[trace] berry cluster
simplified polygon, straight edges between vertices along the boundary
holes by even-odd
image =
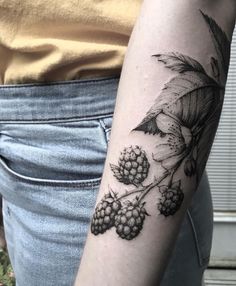
[[[106,194],[96,207],[94,214],[92,218],[91,227],[91,232],[95,235],[101,234],[103,233],[107,230],[114,226],[115,221],[115,217],[117,213],[121,208],[121,202],[117,199],[117,195],[113,193],[109,192],[110,193]]]
[[[150,165],[144,150],[137,146],[134,147],[130,146],[122,151],[117,165],[111,165],[111,169],[116,179],[124,184],[128,185],[133,184],[137,188],[118,197],[112,190],[102,198],[96,207],[92,218],[91,227],[91,232],[95,235],[102,234],[113,227],[116,227],[116,232],[121,239],[131,240],[135,238],[142,230],[145,218],[148,214],[144,206],[146,202],[141,202],[143,199],[151,189],[158,185],[163,178],[157,183],[155,182],[146,186],[141,185],[148,175]],[[164,185],[159,187],[161,195],[158,204],[158,209],[163,216],[167,217],[175,214],[182,204],[184,198],[184,194],[180,186],[180,181],[172,183],[173,174],[169,186]],[[190,176],[195,172],[193,162],[188,162],[185,167],[185,173]],[[136,197],[133,201],[126,201],[122,204],[122,199],[131,195],[141,191],[141,195]]]
[[[117,214],[116,217],[115,221],[116,231],[119,236],[124,239],[129,240],[130,240],[136,237],[140,232],[143,226],[143,223],[145,219],[145,216],[148,215],[144,207],[145,203],[139,204],[137,199],[133,201],[135,202],[128,202],[128,204],[120,209]]]
[[[116,231],[119,236],[124,239],[130,240],[136,237],[140,232],[142,228],[145,217],[145,215],[148,215],[144,207],[145,203],[139,204],[137,199],[133,202],[129,202],[124,206],[122,206],[120,201],[116,197],[116,195],[111,193],[106,194],[101,201],[97,206],[94,213],[91,224],[91,231],[94,235],[103,234],[107,230],[114,226],[116,227]]]
[[[166,186],[164,186],[160,187],[160,191],[162,195],[158,204],[158,209],[162,215],[166,216],[174,215],[179,209],[182,203],[184,198],[184,194],[180,187],[180,180],[179,182],[173,183],[171,187],[169,188]]]
[[[137,185],[143,182],[147,177],[150,165],[147,158],[145,151],[140,148],[139,146],[134,146],[136,147],[129,146],[131,147],[126,148],[121,152],[118,163],[118,166],[114,165],[111,164],[111,168],[117,180],[125,184],[132,184]]]

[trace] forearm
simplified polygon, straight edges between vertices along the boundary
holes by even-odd
[[[227,53],[234,25],[233,2],[229,0],[219,1],[159,0],[145,0],[131,38],[121,76],[110,142],[103,177],[91,226],[77,278],[76,285],[82,286],[103,285],[127,285],[131,286],[156,285],[160,282],[184,215],[203,172],[217,127],[221,110],[227,71],[229,54]],[[225,32],[228,40],[216,26],[206,15],[212,17]]]

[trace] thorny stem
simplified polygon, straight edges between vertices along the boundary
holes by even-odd
[[[173,177],[179,167],[185,158],[185,155],[184,158],[179,161],[174,168],[170,171],[166,170],[160,178],[154,180],[154,182],[148,185],[144,186],[141,183],[140,186],[137,186],[137,189],[127,192],[124,194],[118,197],[118,199],[122,199],[136,193],[141,193],[138,199],[138,202],[141,202],[144,198],[153,188],[158,186],[166,177],[170,175],[170,179],[168,185],[168,187],[170,187],[172,183]],[[188,153],[187,151],[186,153]]]
[[[146,196],[149,191],[155,187],[170,174],[169,172],[165,172],[159,179],[157,179],[152,183],[146,186],[141,187],[143,188],[133,190],[122,195],[117,198],[120,199],[121,199],[128,196],[132,195],[136,193],[142,193],[139,198],[138,201],[140,201]]]
[[[176,172],[181,164],[185,158],[184,158],[177,163],[179,164],[175,164],[177,165],[172,169],[170,179],[168,185],[168,187],[171,187],[173,180],[173,178]]]
[[[138,200],[140,203],[144,197],[155,187],[159,185],[170,173],[169,172],[165,172],[161,177],[156,180],[151,184],[146,187],[146,189],[144,189]]]
[[[118,197],[118,199],[121,199],[128,196],[136,193],[142,192],[150,185],[146,186],[142,186],[142,188],[141,189],[137,189],[127,192],[126,190],[126,193]]]
[[[173,178],[173,177],[177,169],[178,168],[174,168],[171,173],[170,178],[168,185],[169,188],[172,184]]]
[[[173,177],[176,172],[184,159],[183,157],[183,159],[179,161],[177,165],[173,168],[171,172],[170,171],[166,171],[160,178],[156,180],[151,184],[147,186],[146,185],[146,189],[144,189],[138,200],[140,202],[152,189],[160,184],[166,177],[170,175],[170,181],[168,185],[169,188],[172,183]]]

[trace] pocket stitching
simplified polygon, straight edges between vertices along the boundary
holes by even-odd
[[[101,182],[101,178],[92,179],[88,181],[78,180],[59,180],[43,179],[26,176],[22,174],[18,173],[10,168],[6,163],[2,157],[0,155],[0,164],[5,171],[6,172],[11,176],[13,176],[20,180],[30,184],[34,184],[47,185],[58,187],[70,187],[74,188],[81,187],[95,187],[99,186]]]
[[[101,126],[104,133],[105,133],[104,136],[105,134],[104,138],[105,136],[106,145],[108,146],[109,141],[109,137],[108,135],[112,128],[111,127],[107,127],[102,119],[100,119],[99,122]]]

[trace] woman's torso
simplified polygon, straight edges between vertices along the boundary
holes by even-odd
[[[0,0],[0,56],[1,60],[0,71],[0,84],[9,84],[46,81],[71,80],[79,78],[108,76],[120,73],[129,38],[142,1],[140,0],[124,0],[120,1],[110,0],[69,0],[65,1],[53,0],[49,1],[43,0],[30,1],[32,0]]]

